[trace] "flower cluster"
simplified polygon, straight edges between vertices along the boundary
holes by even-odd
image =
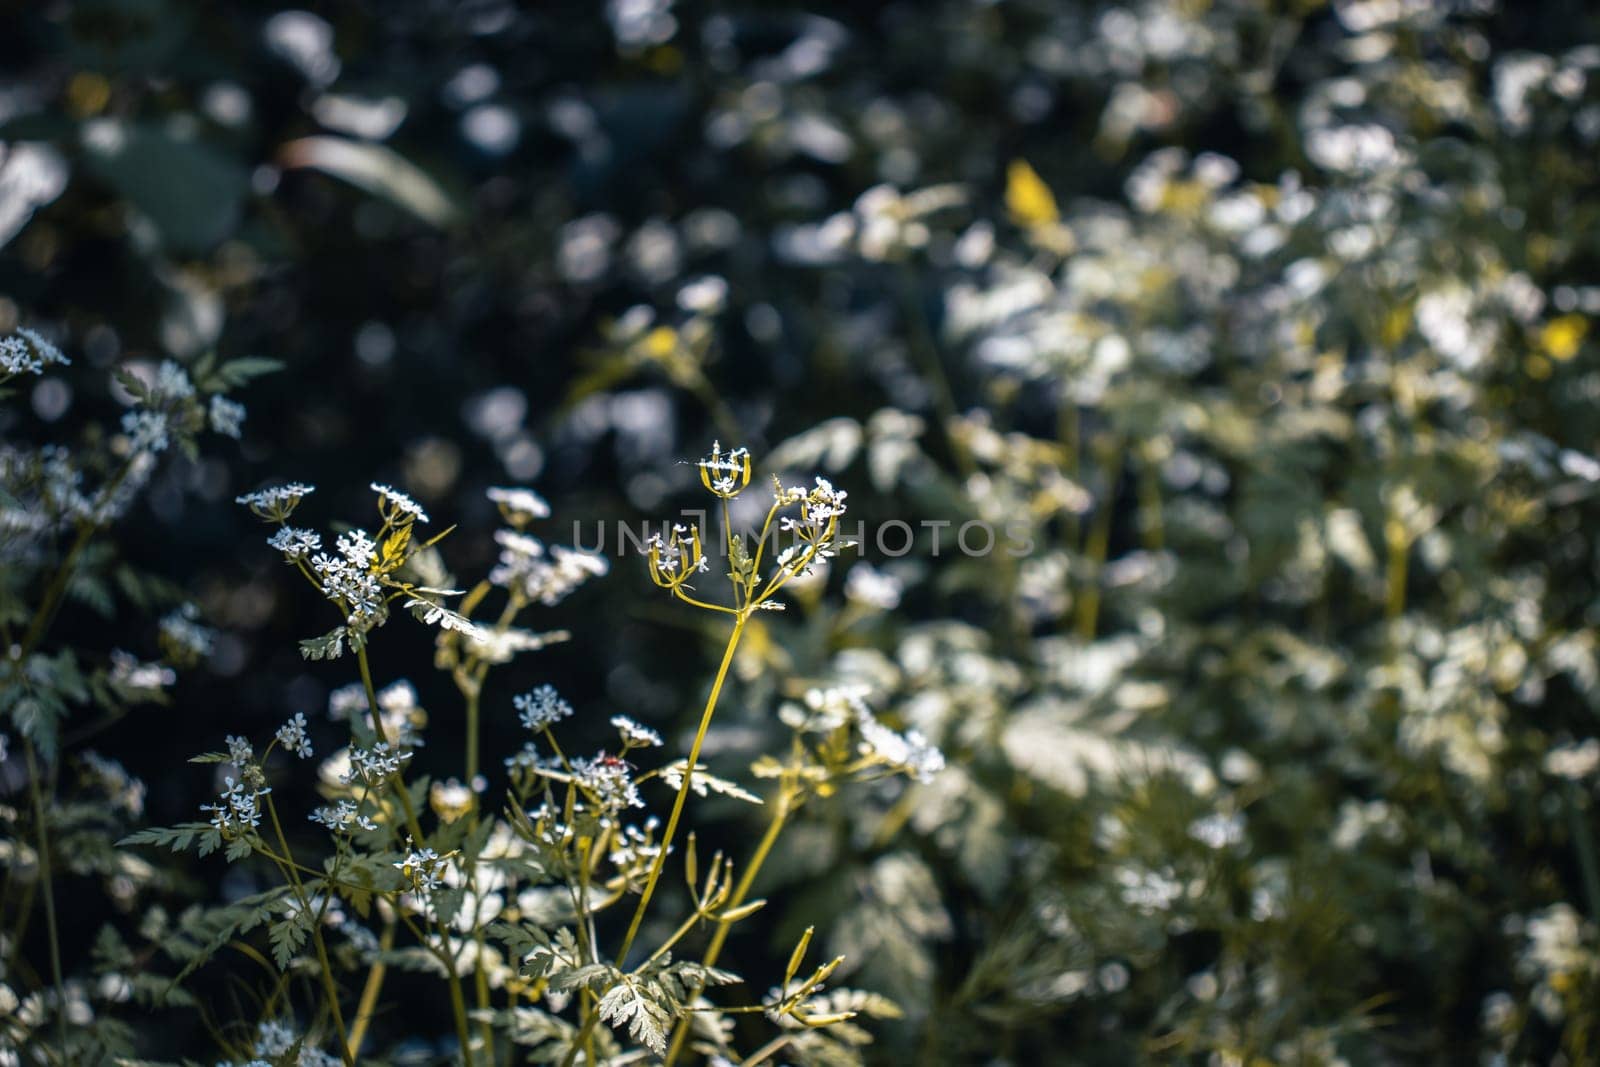
[[[794,730],[825,736],[847,728],[854,728],[859,754],[876,765],[907,774],[921,782],[931,781],[945,766],[944,755],[916,729],[898,732],[884,724],[866,702],[867,688],[858,684],[828,688],[812,688],[805,693],[804,706],[788,704],[779,710],[780,718]]]
[[[301,759],[311,758],[314,753],[306,731],[307,723],[304,713],[296,713],[291,719],[278,729],[275,736],[278,743]]]
[[[359,779],[369,786],[380,784],[398,773],[402,764],[411,758],[412,753],[405,751],[393,752],[388,743],[379,741],[370,748],[351,748],[349,757],[350,769],[341,779],[347,784]]]
[[[315,487],[297,482],[292,482],[281,486],[271,487],[238,496],[235,503],[248,507],[252,513],[264,521],[280,523],[286,522],[304,498],[315,491]]]
[[[561,698],[553,686],[543,685],[531,691],[515,696],[513,702],[523,726],[530,731],[539,732],[553,724],[572,715],[573,709],[569,703]]]
[[[497,505],[504,520],[513,527],[519,529],[538,519],[547,518],[551,513],[548,503],[536,492],[527,488],[492,487],[486,491],[487,498]]]
[[[369,817],[360,813],[358,805],[350,799],[341,799],[335,804],[317,808],[307,816],[309,820],[324,826],[329,830],[336,833],[349,833],[353,827],[368,831],[377,830],[377,824]]]
[[[537,538],[511,530],[500,530],[494,535],[501,548],[498,564],[490,571],[490,580],[494,585],[508,589],[527,602],[551,606],[557,604],[590,579],[604,576],[610,567],[602,556],[561,545],[547,546]]]
[[[400,860],[393,864],[414,890],[426,892],[441,888],[444,861],[433,848],[413,848]]]
[[[59,348],[30,328],[19,328],[14,335],[0,338],[0,380],[20,374],[40,375],[48,365],[70,365],[70,361]]]
[[[269,546],[283,553],[286,561],[292,563],[307,559],[322,548],[322,542],[320,534],[313,530],[284,526],[268,539]]]
[[[610,724],[620,732],[624,749],[644,747],[660,747],[663,743],[660,735],[655,731],[643,726],[627,716],[618,715],[611,718]]]
[[[429,519],[425,511],[409,496],[389,486],[374,482],[370,486],[371,490],[379,495],[379,512],[388,524],[403,525],[413,521],[428,523]]]
[[[239,836],[259,826],[262,818],[258,802],[260,797],[272,791],[268,788],[251,786],[227,776],[217,804],[202,805],[200,810],[212,812],[211,825],[230,838]]]
[[[571,774],[576,784],[588,794],[603,818],[613,818],[625,808],[643,808],[644,804],[635,782],[632,767],[624,759],[600,752],[593,759],[580,757],[570,760]]]
[[[698,527],[674,524],[666,538],[656,534],[649,537],[646,543],[650,576],[656,585],[675,592],[693,587],[688,580],[697,574],[709,571],[710,567],[703,550]]]
[[[732,499],[748,486],[751,478],[751,457],[747,448],[735,448],[725,456],[721,453],[720,443],[714,441],[710,455],[697,463],[703,486],[719,498]]]

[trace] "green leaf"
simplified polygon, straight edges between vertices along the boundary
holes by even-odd
[[[301,640],[299,645],[302,656],[307,660],[329,660],[337,658],[342,655],[347,632],[346,627],[340,626],[319,637]]]
[[[306,942],[309,932],[309,912],[305,909],[299,909],[283,920],[272,924],[269,930],[269,939],[271,943],[273,958],[281,970],[287,970],[295,955]]]
[[[256,378],[281,371],[285,365],[282,361],[263,357],[242,357],[227,362],[201,377],[197,371],[196,384],[201,390],[209,393],[224,392],[241,386]]]
[[[285,168],[313,168],[348,182],[367,192],[384,198],[434,226],[443,227],[452,223],[458,215],[456,207],[435,180],[415,165],[388,147],[332,136],[313,136],[299,139],[284,146],[280,158]]]
[[[603,995],[597,1007],[600,1018],[615,1028],[627,1025],[630,1036],[644,1044],[659,1055],[665,1053],[667,1029],[671,1026],[675,1012],[662,1005],[656,998],[657,991],[651,983],[634,981],[625,977],[620,983],[614,986]]]

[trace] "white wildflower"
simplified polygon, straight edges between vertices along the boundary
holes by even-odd
[[[36,332],[23,327],[15,335],[0,339],[0,372],[8,376],[22,373],[42,374],[46,366],[52,364],[69,365],[70,361],[53,345]]]
[[[304,497],[315,491],[314,487],[296,482],[276,487],[272,487],[236,497],[236,503],[246,506],[258,517],[266,521],[285,522]]]
[[[718,442],[714,442],[710,456],[697,464],[704,486],[714,494],[725,499],[733,498],[748,485],[751,477],[751,456],[746,448],[733,449],[724,457]]]
[[[844,592],[847,599],[866,606],[886,611],[894,610],[900,604],[904,586],[901,580],[876,569],[869,562],[861,561],[851,567],[846,577]]]
[[[281,552],[287,561],[292,562],[308,558],[310,554],[319,551],[322,546],[321,536],[313,530],[283,526],[268,541],[269,546]]]
[[[664,743],[657,732],[638,723],[627,716],[619,715],[611,717],[610,724],[619,731],[625,747],[658,747]]]
[[[92,751],[84,751],[79,758],[84,768],[113,807],[135,817],[143,813],[147,787],[141,780],[129,774],[121,763],[100,756]]]
[[[415,889],[427,892],[441,887],[440,871],[443,861],[434,849],[430,848],[412,849],[402,860],[393,864]]]
[[[132,655],[122,650],[112,650],[111,655],[111,670],[109,674],[109,682],[118,689],[126,691],[140,691],[155,693],[176,683],[177,675],[171,668],[156,662],[142,662]]]
[[[164,412],[141,410],[127,412],[122,416],[121,425],[130,440],[130,447],[134,452],[159,453],[167,447],[170,441],[167,416]]]
[[[278,729],[276,736],[278,742],[301,759],[310,758],[314,753],[306,732],[307,722],[303,713],[296,713],[291,719]]]
[[[544,685],[513,698],[513,705],[520,714],[520,720],[525,728],[537,732],[573,714],[573,707],[561,698],[553,686]]]
[[[247,739],[236,735],[229,735],[225,737],[225,742],[228,748],[229,762],[237,767],[244,768],[253,763],[254,758],[253,747]]]
[[[631,766],[620,758],[602,753],[592,759],[576,758],[570,761],[573,776],[579,786],[591,794],[595,802],[606,816],[613,816],[626,807],[644,807],[633,779]]]
[[[252,789],[241,782],[237,782],[231,776],[225,778],[225,785],[219,797],[219,804],[201,805],[201,811],[212,811],[211,826],[230,834],[237,834],[245,830],[259,826],[261,817],[257,798],[271,791],[265,788]]]
[[[168,658],[178,662],[180,666],[201,660],[212,652],[215,640],[215,631],[199,623],[199,610],[193,603],[186,603],[161,619],[159,626],[160,639]]]
[[[369,785],[380,782],[398,773],[402,762],[411,759],[411,752],[392,753],[387,742],[378,742],[370,749],[352,748],[350,754],[350,769],[342,779],[346,785],[359,778]]]
[[[433,783],[429,792],[430,805],[435,813],[446,823],[453,822],[469,813],[472,809],[475,799],[472,789],[455,778],[451,778],[446,781]]]
[[[1544,770],[1554,775],[1576,781],[1590,777],[1600,765],[1600,740],[1591,737],[1580,743],[1555,747],[1548,751],[1544,760]]]
[[[150,388],[152,399],[158,401],[169,401],[185,399],[194,394],[194,386],[186,370],[179,364],[171,360],[166,360],[159,366],[154,380]]]
[[[357,804],[350,799],[343,799],[334,805],[317,808],[308,816],[309,820],[320,824],[333,832],[349,832],[352,826],[368,831],[376,829],[377,825],[370,817],[360,814]]]
[[[505,520],[519,527],[532,520],[548,517],[551,513],[549,505],[539,494],[530,489],[517,487],[493,487],[486,491],[487,498],[496,504]]]
[[[553,607],[590,578],[604,576],[610,568],[604,557],[563,546],[552,546],[548,549],[536,538],[510,530],[497,530],[494,536],[502,549],[498,563],[488,575],[491,582],[529,600]]]
[[[1214,850],[1220,850],[1237,845],[1244,840],[1245,826],[1243,817],[1238,814],[1226,815],[1215,813],[1197,820],[1189,826],[1188,833],[1191,838]]]
[[[209,424],[213,432],[237,439],[242,436],[242,424],[247,412],[243,404],[228,399],[219,394],[211,397],[208,410]]]
[[[428,523],[429,519],[426,513],[411,497],[388,486],[375,482],[370,485],[371,490],[380,495],[380,510],[387,521],[396,522],[418,521]]]

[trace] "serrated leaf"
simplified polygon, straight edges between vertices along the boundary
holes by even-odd
[[[650,994],[654,992],[649,983],[638,982],[626,978],[603,995],[597,1006],[599,1017],[614,1028],[627,1027],[629,1035],[659,1055],[665,1053],[667,1031],[673,1021],[674,1013],[656,1001]]]
[[[337,658],[343,653],[345,639],[348,635],[346,627],[340,626],[319,637],[300,640],[299,645],[302,657],[307,660],[329,660]]]
[[[736,783],[708,773],[704,765],[697,763],[689,784],[690,788],[696,795],[704,797],[709,791],[758,805],[765,803],[760,797],[744,789]],[[676,790],[682,790],[686,759],[679,759],[661,770],[660,777],[668,786]]]
[[[306,942],[309,932],[306,920],[301,917],[305,914],[302,910],[277,923],[273,923],[269,929],[269,939],[271,944],[273,957],[280,970],[287,970],[295,955]]]

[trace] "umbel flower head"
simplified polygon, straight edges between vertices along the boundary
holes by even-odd
[[[698,526],[674,524],[668,537],[664,539],[659,535],[652,535],[647,542],[649,570],[652,580],[657,586],[675,591],[682,588],[692,588],[687,581],[695,574],[710,569],[702,548]]]
[[[332,551],[321,551],[326,540],[316,531],[286,525],[301,500],[315,490],[306,484],[292,483],[247,494],[236,499],[258,517],[280,527],[267,541],[343,615],[343,624],[328,634],[301,642],[302,654],[308,658],[332,658],[341,654],[346,643],[357,653],[364,647],[367,634],[388,621],[390,602],[403,598],[403,606],[424,622],[451,631],[476,634],[479,629],[464,616],[443,606],[442,598],[459,592],[416,584],[402,575],[404,567],[418,552],[428,548],[448,534],[448,530],[423,543],[412,537],[416,524],[430,521],[424,509],[409,496],[387,485],[373,483],[371,489],[378,494],[377,510],[382,521],[375,535],[354,527],[334,538]]]
[[[751,458],[747,448],[734,448],[725,457],[721,451],[719,442],[714,441],[710,456],[698,462],[702,482],[707,490],[724,499],[736,497],[751,481]]]
[[[699,601],[688,594],[693,575],[709,570],[698,525],[673,525],[668,536],[654,535],[647,542],[649,571],[653,583],[693,606],[740,615],[756,610],[781,610],[784,605],[773,597],[788,581],[812,574],[814,567],[854,543],[839,539],[838,520],[845,512],[847,494],[818,477],[813,488],[786,487],[774,477],[774,500],[753,545],[729,526],[724,532],[724,547],[733,589],[733,607]],[[748,450],[740,448],[725,454],[714,441],[710,457],[697,463],[705,489],[725,501],[737,496],[750,482],[752,462]],[[771,538],[783,534],[793,543],[772,555],[773,572],[764,579],[760,570]],[[799,516],[781,514],[798,505]]]
[[[287,520],[304,497],[315,491],[314,487],[300,483],[293,482],[282,486],[271,487],[237,497],[236,503],[246,506],[256,516],[264,521],[281,523]]]

